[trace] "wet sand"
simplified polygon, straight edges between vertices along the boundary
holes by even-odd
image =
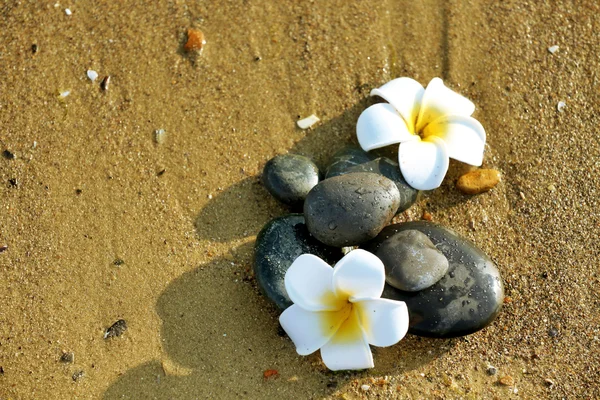
[[[456,0],[328,2],[212,1],[124,2],[3,2],[0,7],[0,150],[10,150],[17,158],[0,158],[0,246],[8,246],[0,255],[0,399],[393,398],[600,398],[600,293],[598,191],[600,180],[599,4],[591,0],[542,2]],[[434,220],[468,237],[495,260],[504,278],[507,298],[502,313],[490,327],[462,339],[438,340],[408,336],[395,347],[374,350],[375,368],[364,373],[326,372],[318,355],[300,357],[278,329],[278,312],[260,293],[252,277],[252,247],[256,234],[267,221],[288,211],[269,196],[258,180],[263,164],[274,155],[289,152],[310,155],[322,168],[336,150],[355,139],[354,126],[360,112],[377,100],[368,98],[369,90],[399,76],[409,76],[425,84],[435,75],[474,102],[489,139],[483,166],[500,170],[504,179],[493,191],[477,196],[462,195],[453,185],[467,166],[454,162],[441,188],[425,194],[401,219],[418,219],[427,210]],[[202,29],[208,42],[200,56],[184,53],[185,33],[190,26]],[[103,340],[105,329],[119,319],[127,320],[128,330],[121,336]],[[297,129],[295,120],[315,113],[322,121],[308,132]],[[155,129],[165,129],[166,141],[159,145],[152,140]],[[74,352],[74,363],[60,363],[62,352]],[[100,91],[99,80],[110,74],[109,91]],[[98,71],[100,79],[93,83],[85,76],[88,69]],[[263,372],[275,368],[279,376],[264,379]],[[513,378],[508,387],[497,382],[504,375]],[[486,373],[488,364],[497,367],[497,375]],[[558,101],[567,103],[562,113],[557,110]]]

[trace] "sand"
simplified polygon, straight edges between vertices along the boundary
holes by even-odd
[[[600,398],[600,323],[598,190],[600,182],[599,99],[600,6],[594,0],[541,2],[471,0],[282,2],[253,0],[243,1],[85,2],[79,0],[65,3],[53,1],[3,1],[0,7],[0,150],[15,153],[16,159],[0,158],[0,246],[8,246],[0,255],[0,399],[7,399],[390,398],[417,399]],[[495,260],[504,278],[507,300],[498,320],[484,330],[464,338],[440,341],[409,336],[391,348],[375,349],[375,369],[354,373],[328,373],[317,355],[301,358],[278,329],[278,311],[260,293],[252,277],[252,245],[265,222],[288,211],[269,196],[257,179],[266,160],[289,151],[313,157],[323,168],[331,154],[355,138],[354,127],[359,113],[376,100],[368,98],[369,90],[399,76],[409,76],[425,84],[435,75],[476,103],[476,114],[489,135],[483,167],[501,170],[503,182],[487,194],[468,196],[456,191],[455,181],[468,167],[454,162],[441,188],[425,194],[400,220],[419,219],[426,210],[434,220],[468,237]],[[202,29],[208,42],[200,56],[182,51],[188,28]],[[123,336],[103,339],[106,328],[121,318],[129,325]],[[294,122],[315,113],[322,122],[304,132]],[[99,79],[111,75],[109,91],[99,90]],[[60,363],[62,352],[74,352],[74,363]],[[165,129],[165,143],[154,142],[156,129]],[[92,83],[85,74],[91,68],[100,78]],[[263,373],[272,368],[279,374],[265,380]],[[487,375],[488,364],[497,368],[496,375]],[[559,100],[567,104],[561,113],[556,109]],[[546,49],[559,45],[554,55]]]

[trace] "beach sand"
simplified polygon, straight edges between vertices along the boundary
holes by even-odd
[[[433,0],[288,2],[249,0],[245,1],[94,2],[4,1],[0,6],[0,151],[9,150],[16,158],[0,157],[0,246],[8,246],[0,255],[0,399],[225,399],[386,398],[419,399],[600,398],[600,220],[597,212],[600,183],[600,86],[600,6],[594,0],[542,2],[535,1]],[[442,187],[426,194],[399,220],[416,220],[427,210],[435,220],[469,238],[494,259],[503,275],[507,297],[501,315],[486,329],[464,338],[441,340],[411,336],[391,348],[374,348],[375,369],[361,372],[328,373],[317,354],[301,358],[278,327],[278,311],[259,292],[252,274],[253,241],[262,226],[272,218],[289,212],[268,195],[258,177],[269,158],[288,152],[310,155],[323,169],[333,152],[355,139],[355,122],[364,108],[378,100],[367,97],[371,89],[402,75],[425,83],[437,76],[477,105],[476,116],[489,136],[483,166],[501,170],[503,181],[489,193],[468,197],[455,188],[456,179],[470,167],[453,162]],[[183,51],[188,28],[202,29],[208,42],[200,55]],[[104,331],[120,318],[129,326],[122,336],[104,339]],[[315,113],[322,121],[308,131],[297,129],[296,120]],[[156,129],[165,129],[165,143],[156,144],[153,136]],[[107,92],[98,88],[101,78],[112,76]],[[75,354],[73,363],[60,362],[63,351]],[[99,79],[92,83],[86,76],[87,69],[98,71]],[[274,369],[278,376],[264,378],[265,371]],[[488,364],[498,369],[496,375],[488,375]],[[567,104],[561,113],[556,108],[560,100]]]

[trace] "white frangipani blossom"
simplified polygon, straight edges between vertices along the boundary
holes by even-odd
[[[357,135],[359,143],[365,151],[400,143],[398,156],[401,171],[408,184],[419,190],[429,190],[439,187],[447,171],[450,158],[476,166],[482,165],[486,134],[481,124],[471,116],[475,109],[474,103],[445,86],[440,78],[432,79],[425,90],[417,81],[410,78],[402,77],[393,80],[371,91],[371,95],[381,97],[388,102],[370,106],[360,116],[357,123]]]
[[[320,349],[323,361],[330,370],[354,370],[374,367],[373,359],[369,344],[382,347],[394,345],[404,337],[408,329],[408,310],[404,302],[380,298],[385,284],[385,267],[378,257],[366,251],[358,249],[352,251],[342,258],[333,268],[316,256],[308,254],[300,255],[289,268],[285,277],[285,287],[290,299],[295,303],[282,313],[279,320],[283,328],[296,346],[299,355],[308,355]]]

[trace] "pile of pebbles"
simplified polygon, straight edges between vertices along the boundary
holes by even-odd
[[[324,175],[308,157],[292,154],[276,156],[266,164],[263,173],[263,184],[273,196],[297,213],[276,218],[267,223],[258,235],[255,245],[255,275],[262,292],[283,311],[292,304],[285,290],[284,279],[286,271],[297,257],[304,253],[314,254],[332,265],[344,256],[344,248],[359,247],[376,254],[383,261],[386,271],[386,285],[382,297],[406,302],[410,320],[409,332],[419,336],[446,338],[462,336],[478,331],[492,322],[500,311],[504,297],[503,285],[498,269],[490,258],[473,244],[449,229],[430,222],[422,221],[389,225],[394,215],[409,208],[417,199],[419,192],[406,183],[396,162],[384,157],[376,157],[355,146],[348,146],[335,154]]]

